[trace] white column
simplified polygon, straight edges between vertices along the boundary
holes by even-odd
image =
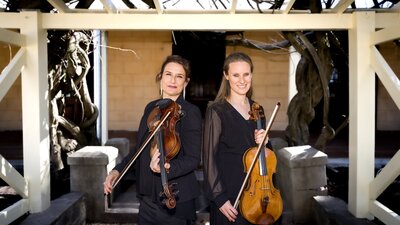
[[[296,78],[296,72],[297,66],[300,60],[301,56],[301,54],[297,52],[295,48],[292,46],[291,45],[289,49],[290,53],[289,57],[289,61],[288,88],[288,100],[289,104],[291,100],[297,93]]]
[[[107,45],[107,36],[105,31],[96,30],[94,33],[95,50],[94,59],[94,101],[95,105],[99,108],[99,115],[97,121],[97,135],[102,145],[104,145],[108,139],[108,106],[107,102],[108,96],[108,90],[107,55],[107,51],[105,46]]]
[[[370,41],[370,36],[375,29],[375,12],[353,12],[354,23],[353,28],[349,30],[349,178],[348,203],[349,211],[358,218],[367,218],[372,219],[373,217],[369,212],[369,186],[374,177],[375,113],[375,74],[370,65],[370,56],[371,52]]]
[[[49,130],[48,95],[48,84],[47,77],[48,73],[47,66],[47,31],[41,28],[41,14],[38,12],[22,12],[23,17],[19,18],[24,21],[20,33],[26,36],[26,64],[21,74],[22,98],[23,148],[24,172],[24,177],[29,181],[29,190],[30,212],[34,213],[43,211],[50,206],[50,165]]]

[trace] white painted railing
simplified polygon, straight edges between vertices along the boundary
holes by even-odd
[[[386,224],[400,224],[400,216],[378,201],[376,200],[385,190],[400,174],[400,164],[398,163],[400,160],[400,148],[397,152],[386,165],[370,184],[370,202],[369,207],[370,213]],[[380,80],[399,109],[400,109],[400,81],[394,72],[380,53],[376,48],[377,47],[372,47],[371,56],[371,65]]]
[[[0,166],[1,164],[0,173],[0,177],[16,191],[16,193],[22,197],[22,199],[5,209],[0,212],[0,221],[5,224],[9,224],[23,215],[29,210],[29,202],[28,183],[26,179],[5,159],[1,154],[0,157]]]
[[[1,224],[9,224],[11,223],[29,211],[29,194],[28,181],[0,154],[0,178],[16,191],[16,193],[23,198],[16,202],[12,205],[4,209],[0,213],[0,218]],[[26,62],[26,51],[25,47],[21,47],[9,63],[2,71],[0,75],[0,101],[2,100],[19,76]],[[19,33],[3,29],[0,29],[0,41],[15,45],[25,46],[25,37]]]

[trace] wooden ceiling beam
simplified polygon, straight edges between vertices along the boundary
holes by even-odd
[[[284,11],[284,14],[288,14],[293,6],[296,0],[290,0],[287,4],[286,8],[282,11]]]
[[[58,12],[63,13],[68,13],[73,11],[66,5],[64,1],[60,0],[46,0],[56,9],[57,9]]]
[[[203,15],[205,14],[171,14],[165,13],[161,14],[109,14],[105,13],[101,14],[85,13],[62,14],[46,13],[42,13],[42,27],[45,29],[92,29],[117,30],[121,29],[130,30],[219,30],[223,31],[236,30],[325,30],[348,29],[352,27],[352,14],[288,14],[261,14],[257,13],[251,14],[230,14],[228,9],[224,14],[218,13]]]
[[[105,9],[108,13],[118,13],[118,10],[113,3],[112,0],[100,0],[100,1],[103,5]]]
[[[340,0],[339,2],[332,10],[333,13],[337,13],[341,14],[346,11],[346,9],[355,1],[353,0]]]
[[[163,13],[163,9],[161,4],[159,0],[153,0],[153,2],[155,6],[156,10],[158,14],[162,14]]]

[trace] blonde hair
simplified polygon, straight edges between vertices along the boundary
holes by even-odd
[[[250,66],[251,74],[253,71],[253,63],[251,59],[247,54],[240,52],[234,52],[227,56],[227,57],[224,62],[223,69],[223,73],[219,90],[214,101],[215,102],[219,102],[224,101],[229,95],[230,97],[230,90],[231,88],[228,80],[224,78],[224,74],[228,74],[230,64],[234,62],[245,62],[249,64]],[[251,86],[249,90],[246,94],[246,96],[250,99],[253,91]]]

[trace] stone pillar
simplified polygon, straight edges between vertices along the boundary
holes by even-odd
[[[326,187],[327,183],[326,168],[327,158],[326,154],[308,145],[303,146],[287,147],[276,152],[278,162],[277,169],[277,185],[280,190],[284,205],[284,211],[291,211],[293,216],[294,223],[306,223],[310,221],[312,217],[311,209],[313,196],[320,195],[327,195]]]
[[[117,148],[118,150],[118,156],[116,160],[116,164],[120,163],[125,156],[129,154],[130,150],[130,143],[128,138],[111,138],[106,141],[105,146],[112,146]]]
[[[70,166],[70,179],[71,191],[77,191],[87,193],[86,207],[87,211],[86,215],[87,217],[87,221],[101,221],[105,212],[105,200],[103,192],[103,183],[107,175],[112,168],[114,168],[116,159],[118,154],[118,149],[111,146],[87,146],[70,155],[67,159],[67,161]]]
[[[115,162],[116,162],[116,164],[120,163],[123,159],[125,157],[130,153],[130,142],[128,138],[111,138],[104,144],[107,146],[112,146],[117,148],[118,150],[118,155]],[[132,170],[128,170],[124,176],[124,180],[135,180],[135,174],[134,169],[130,169]]]

